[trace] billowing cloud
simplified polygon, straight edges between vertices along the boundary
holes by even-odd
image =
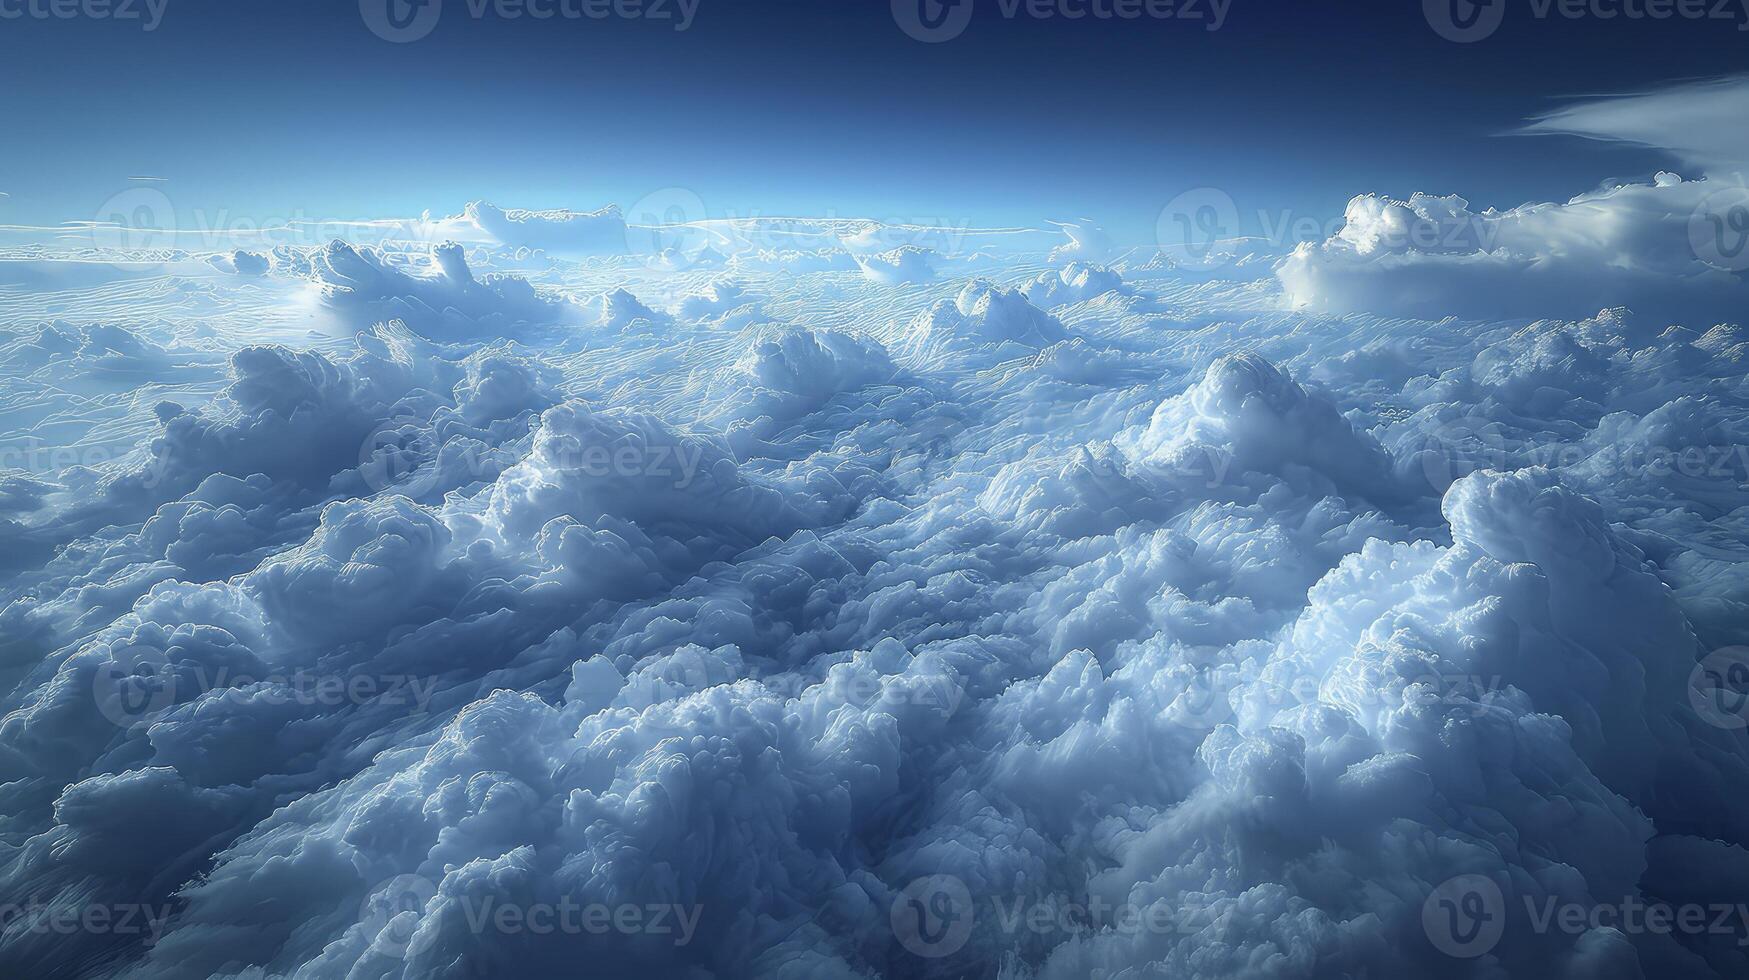
[[[1577,317],[1601,307],[1623,306],[1669,321],[1715,323],[1736,317],[1749,295],[1743,276],[1749,268],[1749,197],[1742,178],[1749,165],[1749,146],[1735,122],[1749,105],[1749,80],[1735,78],[1687,84],[1635,95],[1585,101],[1549,113],[1522,128],[1522,135],[1570,134],[1661,148],[1692,169],[1688,179],[1665,171],[1646,181],[1612,184],[1562,202],[1529,204],[1506,211],[1473,211],[1462,197],[1415,194],[1403,202],[1374,194],[1350,201],[1342,228],[1325,242],[1303,244],[1276,269],[1287,302],[1296,308],[1326,311],[1360,310],[1425,317]]]
[[[1749,675],[1749,336],[1715,320],[1739,288],[1727,272],[1680,252],[1675,208],[1717,185],[1664,177],[1511,212],[1474,211],[1458,197],[1357,198],[1339,235],[1292,256],[1276,283],[1188,274],[1135,255],[1123,273],[1032,247],[966,258],[877,242],[868,224],[820,219],[720,223],[729,268],[535,255],[610,234],[611,216],[471,211],[519,243],[324,245],[226,257],[127,286],[126,317],[85,305],[5,329],[0,479],[0,805],[0,972],[24,976],[401,978],[576,972],[661,977],[1739,977],[1749,970],[1749,752],[1743,678]]]

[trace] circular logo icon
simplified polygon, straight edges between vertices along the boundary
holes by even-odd
[[[625,214],[627,251],[643,260],[646,266],[667,271],[679,271],[696,263],[710,243],[710,233],[696,224],[707,218],[703,199],[691,190],[673,187],[659,190],[645,196],[631,206]]]
[[[414,874],[403,874],[383,882],[367,894],[361,905],[360,918],[367,934],[373,937],[371,949],[396,957],[403,957],[417,953],[435,940],[436,932],[418,935],[418,927],[428,904],[437,894],[437,887],[429,878]]]
[[[414,499],[421,498],[435,487],[439,478],[438,454],[441,447],[433,429],[411,418],[387,421],[371,432],[360,446],[358,471],[364,482],[374,493],[391,489]]]
[[[1455,43],[1471,43],[1484,40],[1496,32],[1504,20],[1506,0],[1423,0],[1423,9],[1427,22],[1440,37]]]
[[[1733,646],[1716,651],[1697,664],[1690,676],[1689,693],[1691,704],[1702,719],[1716,727],[1733,730],[1749,727],[1749,647]]]
[[[1423,904],[1422,921],[1426,934],[1436,949],[1449,956],[1465,959],[1479,957],[1491,951],[1501,939],[1505,925],[1505,899],[1498,885],[1488,876],[1472,874],[1452,878],[1431,893]]]
[[[961,35],[969,25],[973,11],[973,0],[890,0],[894,21],[907,36],[924,43],[940,43],[952,40]]]
[[[165,193],[153,187],[142,186],[123,191],[110,197],[99,207],[91,227],[92,243],[95,247],[121,253],[114,264],[132,268],[156,263],[137,261],[137,253],[173,248],[175,244],[176,216],[173,204]]]
[[[1216,672],[1206,665],[1199,665],[1171,706],[1172,721],[1192,729],[1211,730],[1229,718],[1233,712],[1227,691],[1220,686]]]
[[[970,894],[964,882],[956,876],[940,874],[919,878],[913,881],[894,898],[890,914],[890,922],[895,936],[905,949],[917,956],[931,959],[949,956],[963,948],[974,925],[974,909]]]
[[[1737,186],[1724,189],[1707,196],[1690,216],[1688,232],[1692,251],[1703,263],[1728,272],[1742,272],[1749,269],[1749,187]]]
[[[1160,249],[1177,267],[1193,271],[1216,271],[1234,260],[1233,240],[1239,234],[1240,222],[1237,207],[1229,195],[1216,188],[1204,187],[1183,192],[1171,200],[1161,212],[1156,224],[1156,242]]]
[[[109,659],[97,666],[92,675],[93,695],[101,715],[118,727],[129,728],[152,717],[176,701],[177,678],[163,651],[141,646],[125,652],[110,651]]]
[[[1411,455],[1432,490],[1442,496],[1456,481],[1474,472],[1491,469],[1504,469],[1508,465],[1506,441],[1498,428],[1484,420],[1461,418],[1440,423],[1410,442]]]
[[[359,0],[360,14],[365,24],[376,36],[392,43],[409,43],[423,39],[435,29],[442,12],[442,0]]]
[[[910,428],[907,434],[911,436],[905,455],[914,457],[919,465],[927,466],[938,463],[950,463],[958,455],[955,447],[956,439],[964,429],[964,423],[956,419],[933,416]]]

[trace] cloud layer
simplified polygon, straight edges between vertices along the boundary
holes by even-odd
[[[10,460],[0,479],[0,840],[0,967],[17,976],[399,978],[525,974],[687,977],[1739,977],[1749,970],[1749,708],[1749,379],[1749,337],[1707,312],[1735,296],[1735,279],[1673,252],[1666,209],[1709,185],[1664,178],[1511,213],[1472,212],[1460,198],[1357,199],[1341,234],[1290,259],[1272,307],[1256,285],[1089,265],[1108,243],[1078,224],[1069,255],[1042,247],[939,262],[844,226],[786,252],[724,236],[721,263],[631,270],[616,258],[534,262],[526,250],[612,237],[613,215],[470,211],[520,242],[407,247],[338,243],[178,265],[129,297],[128,317],[63,308],[0,343]],[[1630,259],[1618,283],[1668,307],[1523,317],[1505,309],[1620,294],[1580,285],[1606,254]]]

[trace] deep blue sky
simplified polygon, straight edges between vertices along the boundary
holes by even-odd
[[[1645,174],[1663,162],[1656,154],[1567,140],[1498,135],[1565,98],[1749,69],[1749,35],[1726,22],[1533,19],[1530,0],[1510,0],[1505,26],[1483,43],[1454,45],[1430,29],[1417,0],[1377,3],[1235,0],[1222,31],[1183,21],[1007,20],[986,0],[963,35],[947,44],[923,45],[898,30],[887,0],[702,0],[690,32],[647,21],[471,19],[464,0],[448,0],[436,32],[416,44],[390,45],[364,28],[357,0],[172,0],[156,32],[113,20],[0,19],[0,205],[0,224],[85,219],[136,175],[161,176],[186,225],[196,208],[217,219],[381,217],[454,212],[474,197],[508,206],[593,208],[673,185],[693,189],[715,213],[829,213],[1006,225],[1086,214],[1137,240],[1175,193],[1204,184],[1226,188],[1247,215],[1261,207],[1328,218],[1355,192],[1458,191],[1480,206],[1566,198],[1610,176]]]

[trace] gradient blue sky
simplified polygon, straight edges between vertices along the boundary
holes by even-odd
[[[999,225],[1087,215],[1138,241],[1174,194],[1204,184],[1228,190],[1246,216],[1261,208],[1329,218],[1356,192],[1460,192],[1480,207],[1568,197],[1609,177],[1641,175],[1667,162],[1655,153],[1571,140],[1500,135],[1566,99],[1749,68],[1749,35],[1727,21],[1535,20],[1518,0],[1498,34],[1478,44],[1452,44],[1430,29],[1418,2],[1353,4],[1235,0],[1220,32],[1182,21],[1006,20],[985,0],[967,32],[949,44],[922,45],[897,29],[887,0],[702,0],[691,31],[649,21],[476,20],[455,0],[430,38],[397,46],[366,30],[356,0],[170,0],[161,26],[148,34],[129,21],[0,19],[0,76],[9,94],[0,110],[0,225],[89,218],[134,175],[160,176],[185,224],[196,210],[225,220],[330,219],[453,213],[472,198],[508,206],[595,208],[675,185],[696,191],[713,214],[832,214]]]

